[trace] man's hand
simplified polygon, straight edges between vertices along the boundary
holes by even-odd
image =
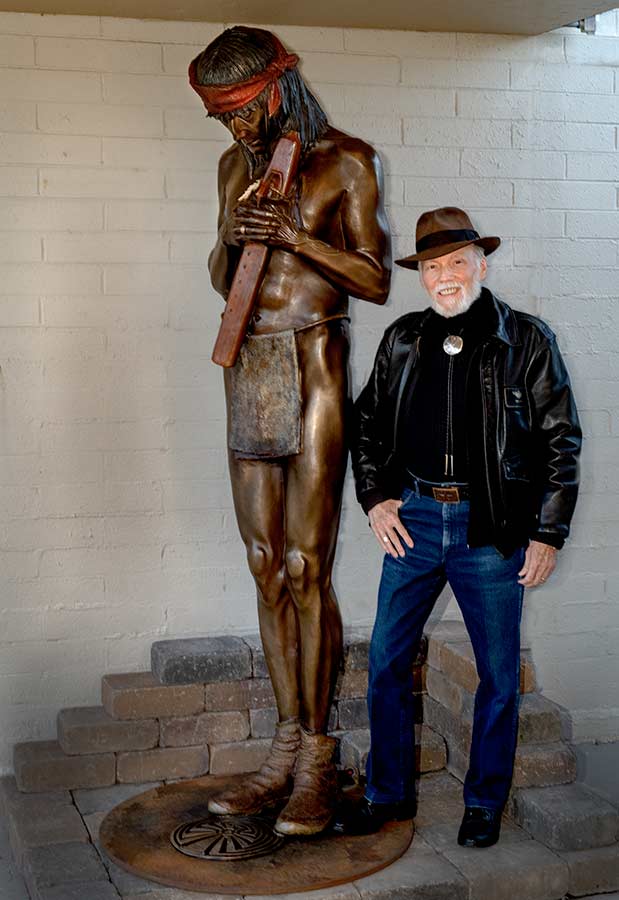
[[[555,568],[557,556],[557,549],[547,544],[532,539],[526,551],[524,564],[519,573],[519,583],[525,587],[535,587],[545,582]]]
[[[398,511],[403,501],[392,499],[388,499],[377,504],[369,510],[368,516],[370,525],[383,551],[395,558],[406,556],[400,538],[411,549],[414,545],[413,540],[399,518]]]
[[[260,206],[256,205],[239,205],[235,210],[234,233],[237,242],[248,242],[255,241],[290,249],[301,243],[304,234],[295,221],[292,215],[291,206],[287,201],[263,201]]]

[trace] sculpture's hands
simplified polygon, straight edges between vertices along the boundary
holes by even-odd
[[[372,530],[384,552],[388,553],[394,558],[406,556],[401,540],[411,549],[414,545],[413,540],[400,519],[398,511],[403,501],[392,499],[388,499],[375,505],[369,510],[368,517]]]
[[[219,229],[218,237],[224,246],[229,247],[238,247],[242,246],[243,241],[248,239],[244,237],[241,226],[244,220],[243,215],[244,206],[240,205],[233,209],[224,219]]]
[[[309,237],[298,225],[293,214],[292,203],[284,199],[263,201],[260,205],[254,204],[240,204],[235,211],[234,234],[237,242],[260,242],[286,249],[292,250]]]
[[[531,539],[526,551],[524,564],[519,573],[519,584],[529,588],[538,586],[546,581],[555,568],[557,559],[557,549],[547,544]]]

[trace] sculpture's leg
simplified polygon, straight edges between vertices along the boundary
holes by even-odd
[[[248,565],[256,583],[260,631],[281,722],[300,718],[298,671],[297,625],[295,611],[285,574],[285,532],[284,475],[282,464],[236,459],[230,454],[230,470],[236,514],[240,532],[246,548]]]
[[[283,497],[284,485],[282,468],[277,464],[236,459],[231,453],[230,469],[236,513],[241,534],[246,547],[249,566],[257,585],[259,620],[265,654],[276,698],[280,722],[268,757],[258,772],[240,777],[234,788],[209,800],[209,811],[219,814],[248,814],[257,812],[287,798],[292,788],[292,776],[299,744],[299,700],[296,616],[284,573],[284,510]]]
[[[326,736],[330,708],[342,653],[342,623],[331,579],[341,505],[341,499],[346,463],[345,416],[347,402],[348,340],[346,325],[338,321],[311,329],[297,336],[304,383],[304,444],[302,453],[289,459],[286,477],[286,573],[297,614],[299,629],[302,697],[301,704],[302,735],[293,795],[277,821],[276,830],[286,834],[311,834],[323,830],[330,820],[336,797],[337,784],[333,757],[336,741]]]

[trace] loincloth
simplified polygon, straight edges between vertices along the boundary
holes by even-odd
[[[272,334],[248,336],[242,345],[238,359],[229,376],[229,424],[228,443],[230,448],[244,458],[271,458],[293,455],[300,452],[302,444],[301,409],[301,387],[295,333],[291,330]]]
[[[298,355],[296,334],[336,318],[348,318],[338,315],[325,318],[297,329],[261,335],[250,335],[244,340],[236,365],[228,371],[228,445],[239,459],[271,460],[298,454],[302,451],[303,439],[302,386]]]

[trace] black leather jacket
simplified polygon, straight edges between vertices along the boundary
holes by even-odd
[[[578,490],[578,459],[581,443],[581,432],[568,376],[552,330],[538,318],[511,308],[484,289],[494,321],[470,364],[466,387],[467,443],[471,497],[468,543],[471,547],[492,544],[506,557],[534,537],[560,547],[568,534]],[[403,396],[414,389],[418,371],[417,364],[424,347],[423,336],[429,310],[403,315],[387,329],[378,349],[372,373],[355,406],[352,454],[357,496],[366,512],[383,499],[400,497],[407,462],[399,456]]]

